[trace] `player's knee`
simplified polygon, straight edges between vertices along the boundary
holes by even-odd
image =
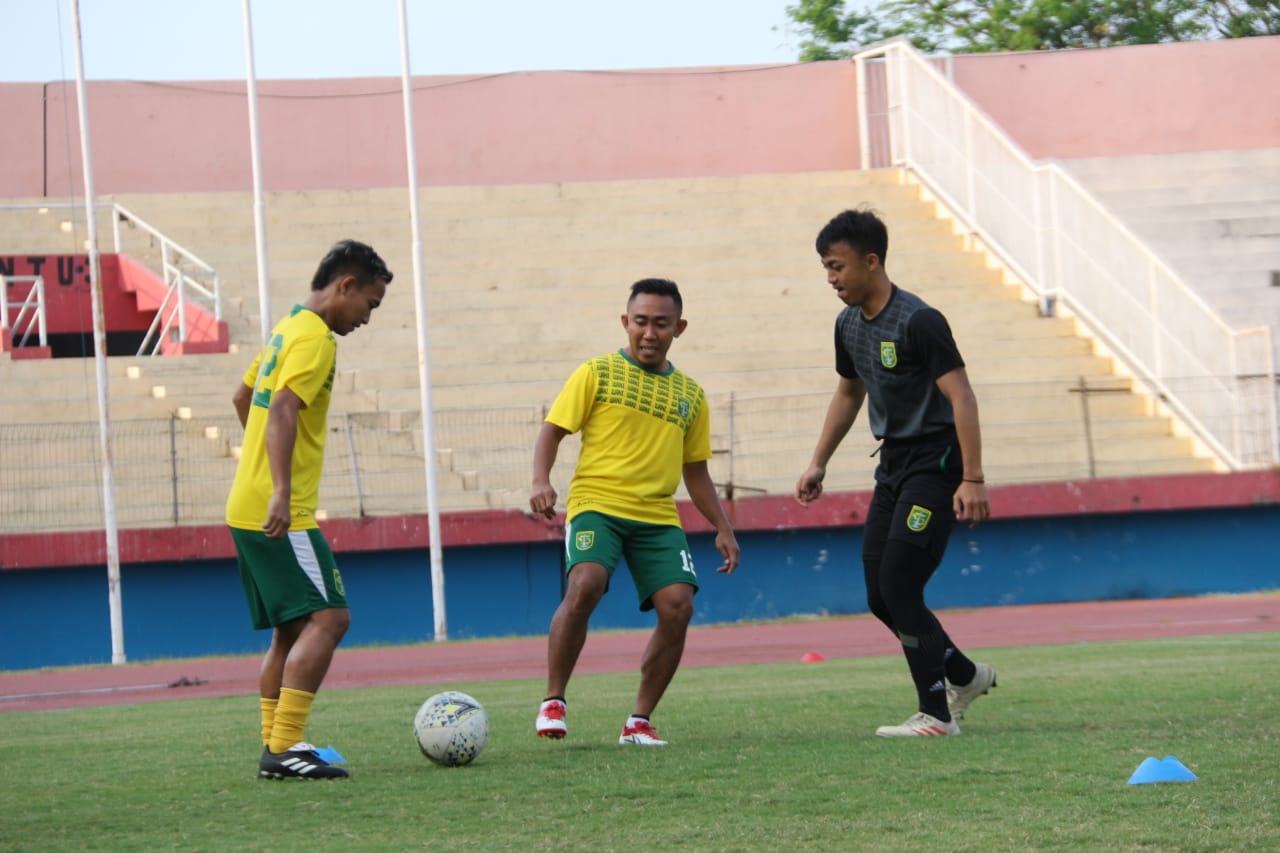
[[[687,584],[677,583],[659,590],[652,597],[654,608],[660,621],[673,625],[688,625],[694,613],[693,588]]]
[[[868,608],[869,612],[880,621],[892,628],[893,626],[893,621],[891,613],[883,598],[877,594],[869,594],[867,598]]]
[[[346,608],[341,608],[335,619],[335,624],[334,629],[339,639],[344,637],[350,626],[351,622],[350,611]]]
[[[593,609],[608,589],[608,575],[605,569],[597,564],[584,564],[575,565],[569,575],[568,586],[565,597],[565,601],[578,608],[584,607]]]
[[[335,643],[340,642],[349,628],[351,620],[349,608],[327,608],[311,614],[312,621],[326,633],[333,638]]]

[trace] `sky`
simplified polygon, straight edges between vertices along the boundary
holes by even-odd
[[[787,0],[406,0],[411,72],[415,75],[492,73],[551,70],[607,70],[791,63],[797,60],[799,37],[788,27]],[[89,80],[242,80],[246,75],[244,0],[79,0],[85,72]],[[304,79],[338,77],[398,77],[401,73],[399,0],[251,0],[255,75],[259,79]],[[72,0],[0,0],[4,33],[0,55],[0,82],[45,82],[76,78]]]

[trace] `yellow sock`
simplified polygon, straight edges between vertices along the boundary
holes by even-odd
[[[270,752],[282,753],[297,743],[304,740],[303,733],[315,694],[309,692],[282,687],[274,717],[274,722],[269,743]]]
[[[273,728],[278,699],[270,699],[260,696],[261,719],[262,739],[265,746],[269,743]]]

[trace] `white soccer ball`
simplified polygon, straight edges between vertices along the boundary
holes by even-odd
[[[422,754],[432,761],[443,766],[459,766],[467,764],[476,758],[488,742],[488,719],[485,711],[478,701],[469,695],[458,691],[444,691],[426,700],[417,712],[414,722],[414,735]]]

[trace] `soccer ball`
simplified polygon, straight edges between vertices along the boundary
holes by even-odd
[[[467,694],[456,691],[444,691],[426,700],[417,712],[414,722],[414,735],[422,754],[435,763],[444,766],[459,766],[467,764],[476,758],[486,746],[488,735],[488,721],[486,712],[477,700]]]

